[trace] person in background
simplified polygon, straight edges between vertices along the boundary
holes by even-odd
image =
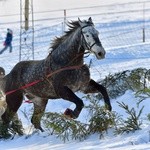
[[[9,51],[11,54],[12,50],[12,44],[13,34],[12,30],[8,28],[7,31],[7,33],[6,38],[4,43],[4,47],[0,52],[1,55],[9,46]]]

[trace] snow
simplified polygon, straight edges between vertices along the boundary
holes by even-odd
[[[96,80],[102,79],[107,75],[126,70],[130,70],[141,67],[150,69],[150,40],[149,29],[150,31],[149,22],[150,22],[149,17],[150,4],[148,0],[145,0],[145,7],[147,10],[145,13],[145,20],[144,24],[146,27],[146,42],[142,43],[143,12],[139,11],[135,13],[131,10],[141,10],[143,7],[143,0],[91,0],[41,0],[36,0],[34,3],[34,12],[56,10],[62,9],[60,13],[53,13],[52,17],[56,17],[62,16],[62,10],[67,9],[68,20],[73,19],[77,19],[78,16],[82,18],[88,18],[91,13],[93,20],[96,24],[96,28],[100,31],[100,38],[103,45],[106,50],[106,59],[98,61],[92,54],[85,60],[87,63],[92,59],[91,77]],[[142,129],[132,133],[115,136],[111,129],[104,136],[104,138],[100,139],[98,134],[94,134],[83,141],[78,141],[70,140],[65,143],[54,135],[50,135],[46,132],[42,133],[40,132],[28,137],[32,132],[32,126],[29,120],[23,115],[22,111],[26,111],[30,117],[31,114],[32,104],[23,103],[18,112],[25,129],[25,135],[21,137],[16,136],[11,140],[0,140],[0,150],[42,150],[105,150],[150,150],[150,123],[147,119],[147,115],[149,114],[149,105],[150,97],[140,103],[140,107],[137,107],[137,99],[133,91],[128,90],[125,94],[115,99],[111,99],[112,106],[113,110],[120,114],[124,118],[126,118],[126,114],[123,109],[119,107],[117,102],[123,102],[129,105],[130,108],[135,108],[138,112],[143,105],[144,107],[141,118],[142,118]],[[40,22],[36,22],[35,27],[35,44],[36,50],[35,59],[42,59],[46,57],[49,51],[49,46],[52,39],[56,36],[62,34],[61,29],[61,20],[55,20]],[[17,17],[1,17],[2,15],[19,14],[19,0],[2,0],[0,3],[0,33],[1,31],[0,40],[1,44],[5,37],[6,30],[11,24],[7,24],[3,25],[3,23],[19,20]],[[6,69],[6,73],[9,73],[13,66],[18,62],[19,48],[19,24],[14,24],[11,26],[14,30],[13,51],[11,55],[7,50],[0,57],[0,65]],[[53,101],[50,100],[47,106],[46,111],[62,113],[68,108],[74,109],[75,105],[71,103],[60,99]],[[82,122],[86,122],[88,117],[85,108],[77,119]],[[35,19],[44,18],[50,18],[48,13],[35,15]],[[102,6],[93,9],[91,8],[80,10],[74,8],[92,7],[93,6]],[[114,12],[127,11],[125,14],[121,13],[115,13]],[[98,11],[102,15],[95,16]],[[77,93],[80,98],[82,93]],[[87,16],[81,16],[87,14]]]

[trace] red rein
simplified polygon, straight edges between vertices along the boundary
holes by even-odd
[[[78,69],[82,67],[84,65],[80,65],[78,66],[71,66],[62,68],[55,71],[47,75],[46,78],[47,78],[53,75],[62,71],[67,70]],[[19,90],[27,88],[36,84],[44,80],[37,80],[35,81],[34,81],[23,86],[17,89],[9,91],[4,94],[8,95],[11,94]]]

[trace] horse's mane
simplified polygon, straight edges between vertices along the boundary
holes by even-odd
[[[68,31],[65,31],[65,34],[63,36],[59,37],[54,37],[56,38],[52,41],[50,49],[51,47],[52,51],[56,49],[59,45],[60,44],[71,34],[78,28],[80,27],[79,21],[71,21],[69,22],[68,22],[67,26],[69,27]],[[86,23],[90,25],[92,24],[94,24],[88,21],[84,20],[84,23]]]

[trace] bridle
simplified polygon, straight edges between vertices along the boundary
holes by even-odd
[[[82,29],[83,29],[89,26],[93,26],[91,25],[86,25],[82,27],[81,28],[81,34],[84,40],[85,45],[90,52],[92,48],[96,43],[95,41],[92,45],[88,44],[84,36]]]

